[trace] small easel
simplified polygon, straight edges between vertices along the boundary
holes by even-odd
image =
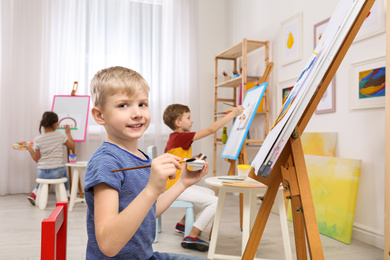
[[[262,77],[260,77],[258,81],[256,81],[255,85],[259,85],[263,83],[268,82],[270,74],[272,71],[274,64],[273,62],[269,62],[267,65]],[[246,144],[247,144],[244,140],[244,143],[238,156],[238,164],[248,164],[247,157]],[[226,159],[230,164],[229,170],[228,171],[228,175],[235,175],[236,163],[237,160],[227,159]],[[243,216],[243,195],[244,194],[240,193],[240,229],[243,230],[243,220],[242,222]],[[268,94],[263,97],[265,98],[269,99]],[[268,124],[268,122],[266,122],[266,127]]]
[[[78,81],[75,81],[71,92],[71,95],[74,96],[76,95],[78,88]],[[80,198],[84,198],[83,193],[83,189],[79,178],[78,184],[79,194]],[[71,150],[72,149],[67,148],[67,160],[69,164],[69,155],[74,154],[72,155],[76,154],[75,151],[75,149]],[[69,180],[69,184],[71,188],[72,185],[72,179],[71,168],[72,167],[68,166]]]
[[[297,260],[307,259],[307,249],[308,247],[311,259],[324,259],[324,257],[311,192],[301,141],[301,135],[308,123],[310,119],[344,57],[347,51],[370,10],[375,0],[367,0],[364,4],[351,28],[334,59],[324,76],[321,85],[304,112],[291,136],[276,162],[268,178],[255,174],[253,167],[249,175],[252,178],[268,186],[263,202],[261,205],[245,250],[242,259],[252,259],[254,258],[279,187],[282,181],[285,191],[289,194],[286,198],[291,199]]]

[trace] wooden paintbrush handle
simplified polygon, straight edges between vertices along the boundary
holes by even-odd
[[[111,171],[111,172],[115,172],[129,170],[144,168],[151,167],[151,165],[141,165],[143,166],[139,166],[127,168],[112,170]],[[180,163],[186,162],[188,160],[180,160],[182,161],[177,161]],[[188,161],[191,160],[190,158]]]
[[[143,166],[139,166],[127,168],[113,170],[110,172],[115,172],[129,170],[144,168],[151,167],[151,165],[141,165]]]

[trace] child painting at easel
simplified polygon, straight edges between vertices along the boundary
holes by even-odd
[[[71,135],[69,124],[65,128],[66,137],[60,132],[56,130],[58,126],[58,117],[56,113],[50,111],[44,112],[44,113],[40,122],[39,131],[41,134],[41,128],[44,127],[44,133],[35,138],[33,147],[29,146],[25,146],[28,151],[29,151],[32,158],[38,164],[36,172],[38,178],[53,179],[65,177],[68,178],[67,170],[63,163],[63,152],[62,145],[63,145],[72,150],[75,148],[75,144]],[[35,205],[36,194],[39,184],[37,184],[35,188],[28,197],[29,202],[33,205]],[[68,196],[69,198],[69,180],[65,184]]]

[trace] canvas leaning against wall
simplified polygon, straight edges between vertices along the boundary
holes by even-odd
[[[334,157],[309,155],[305,155],[305,160],[314,204],[315,208],[315,212],[320,233],[347,244],[351,243],[353,224],[355,212],[359,182],[361,167],[361,161]],[[292,221],[291,206],[288,211],[288,218]]]

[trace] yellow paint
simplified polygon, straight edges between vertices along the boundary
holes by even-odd
[[[287,44],[287,48],[290,49],[293,47],[294,43],[294,38],[292,33],[290,32],[288,37]]]
[[[371,95],[379,91],[383,86],[381,85],[377,86],[366,87],[361,89],[360,88],[360,93],[364,95]]]
[[[337,137],[337,133],[326,132],[320,133],[322,132],[304,132],[301,138],[304,154],[310,155],[329,156],[335,157],[335,154]]]

